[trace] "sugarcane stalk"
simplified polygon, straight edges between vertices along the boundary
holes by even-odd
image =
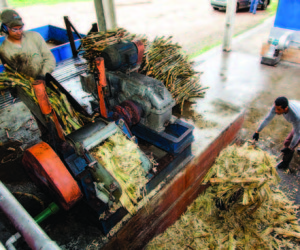
[[[75,130],[79,129],[81,127],[80,124],[79,124],[69,116],[66,116],[66,120],[70,123]]]
[[[294,232],[286,229],[278,228],[274,228],[274,231],[278,234],[282,235],[284,237],[294,237],[298,239],[300,239],[300,233]]]

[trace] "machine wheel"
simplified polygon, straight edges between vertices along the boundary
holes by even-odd
[[[237,3],[236,10],[237,13],[239,10],[239,3]]]
[[[217,7],[213,7],[214,10],[218,10],[218,8]]]
[[[49,190],[64,209],[68,210],[79,200],[83,197],[82,193],[77,183],[58,156],[54,151],[48,144],[44,142],[40,142],[25,151],[22,161],[23,164],[31,178],[36,182]]]
[[[266,10],[268,6],[269,0],[264,0],[263,4],[261,6],[261,10]]]

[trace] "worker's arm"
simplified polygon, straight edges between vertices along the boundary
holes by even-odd
[[[52,73],[54,70],[56,65],[56,61],[52,53],[48,47],[42,36],[40,34],[36,33],[36,35],[37,43],[41,52],[41,55],[43,59],[43,64],[41,68],[41,72],[40,74],[44,75],[47,73]]]
[[[3,54],[3,50],[1,46],[0,51],[0,58],[2,65],[6,65],[5,64],[11,67],[11,68],[15,68],[9,63],[7,62],[10,61],[6,59],[5,54],[4,52]]]
[[[276,115],[275,110],[275,106],[273,106],[270,111],[268,115],[265,118],[258,128],[256,132],[258,133],[262,131],[265,126],[267,126],[274,117]]]

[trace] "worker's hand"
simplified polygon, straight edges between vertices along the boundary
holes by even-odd
[[[41,80],[45,81],[45,75],[38,75],[36,78],[36,80]]]
[[[254,141],[255,140],[258,141],[259,137],[259,133],[255,132],[252,137]]]
[[[293,150],[291,148],[287,147],[282,149],[281,148],[281,152],[284,154],[288,154],[292,152]]]

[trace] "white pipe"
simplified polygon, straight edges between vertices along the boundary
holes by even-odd
[[[6,250],[6,249],[0,241],[0,250]]]
[[[20,238],[21,238],[21,234],[19,233],[17,233],[13,235],[6,241],[5,245],[7,249],[8,250],[16,250],[16,249],[13,244]]]
[[[223,50],[228,52],[231,51],[232,35],[233,37],[234,22],[237,4],[237,0],[227,0],[226,14],[225,29],[224,37],[223,42]]]
[[[34,220],[20,204],[15,198],[0,180],[0,207],[16,228],[21,234],[27,243],[29,247],[30,247],[34,250],[61,250],[61,248],[45,234],[38,224]]]

